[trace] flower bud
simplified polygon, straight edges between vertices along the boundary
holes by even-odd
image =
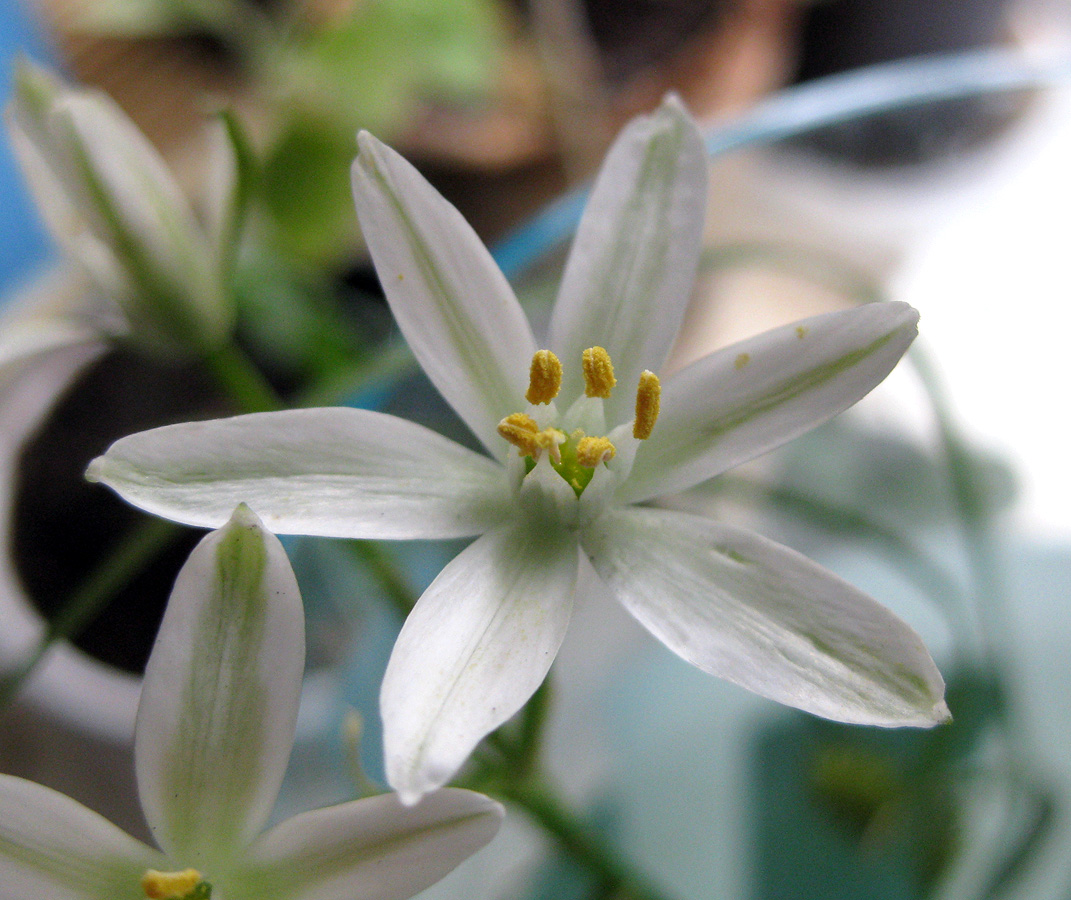
[[[45,221],[64,250],[85,268],[99,290],[119,303],[130,322],[132,339],[160,350],[197,352],[225,338],[233,321],[233,305],[225,288],[219,251],[209,239],[157,151],[113,101],[101,92],[68,88],[34,65],[23,61],[16,70],[14,96],[6,112],[12,141]]]

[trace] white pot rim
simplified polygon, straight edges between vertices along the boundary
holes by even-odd
[[[0,537],[7,552],[0,556],[0,669],[10,671],[30,656],[44,632],[45,622],[29,600],[10,557],[15,469],[22,446],[39,426],[75,376],[102,353],[103,347],[99,340],[51,349],[0,382]],[[92,658],[64,640],[55,644],[22,687],[19,695],[33,706],[95,737],[121,744],[132,740],[141,679]]]

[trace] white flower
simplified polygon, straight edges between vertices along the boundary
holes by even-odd
[[[653,115],[630,124],[614,146],[592,193],[564,277],[543,353],[502,273],[462,217],[398,155],[364,133],[353,172],[358,215],[399,327],[431,380],[487,448],[489,457],[471,451],[413,423],[374,412],[348,409],[303,410],[168,427],[124,438],[91,464],[88,474],[150,512],[200,526],[217,524],[236,501],[247,498],[279,532],[367,538],[480,537],[449,564],[422,596],[399,634],[380,694],[388,779],[408,802],[447,782],[480,739],[516,712],[539,686],[554,660],[585,578],[598,577],[642,624],[688,662],[775,700],[836,720],[885,725],[931,725],[947,718],[942,679],[916,633],[873,600],[790,550],[724,523],[643,505],[663,494],[688,488],[789,440],[853,404],[886,376],[915,336],[917,313],[905,304],[882,304],[809,319],[719,351],[668,378],[661,391],[654,375],[664,364],[682,319],[697,264],[706,192],[706,163],[698,130],[678,103],[670,99]]]
[[[227,337],[232,324],[235,306],[224,285],[236,196],[233,184],[212,193],[219,200],[208,229],[200,224],[158,152],[110,98],[99,91],[70,89],[27,61],[16,67],[13,95],[6,116],[11,142],[45,222],[68,259],[79,266],[102,297],[123,309],[132,337],[166,352],[202,350]],[[233,158],[217,181],[236,180]]]
[[[401,900],[429,886],[490,840],[500,825],[502,808],[482,795],[452,789],[433,794],[417,807],[403,806],[394,795],[373,797],[297,815],[259,836],[277,796],[293,743],[304,661],[304,620],[296,582],[281,545],[247,508],[238,508],[225,528],[204,538],[179,574],[146,670],[135,735],[136,774],[143,811],[162,852],[145,845],[70,798],[24,779],[0,774],[0,896],[5,900],[135,900],[143,898],[206,900],[210,893],[217,900]]]

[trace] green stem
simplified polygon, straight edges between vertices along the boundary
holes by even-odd
[[[280,410],[285,404],[261,373],[259,369],[234,342],[226,342],[207,349],[203,354],[202,359],[221,387],[234,401],[242,411],[247,413]]]
[[[117,590],[122,587],[154,557],[180,534],[179,526],[160,519],[147,519],[141,521],[127,533],[112,552],[82,583],[70,597],[59,614],[49,622],[45,631],[31,655],[13,672],[6,675],[0,683],[0,710],[8,706],[26,679],[56,641],[74,636],[98,615]]]
[[[386,597],[399,615],[404,620],[415,605],[417,596],[403,571],[392,554],[381,542],[369,540],[350,540],[345,543],[356,559],[369,569],[378,582]]]
[[[516,775],[520,778],[527,778],[536,771],[545,726],[551,705],[552,695],[551,682],[549,674],[525,706],[522,712],[518,742],[514,763]]]
[[[665,896],[627,863],[610,844],[602,840],[596,827],[580,818],[548,788],[539,770],[539,750],[552,699],[552,691],[549,680],[544,682],[520,713],[519,729],[503,727],[490,734],[474,758],[476,767],[466,785],[514,804],[555,841],[561,850],[592,877],[593,887],[590,898],[630,900],[665,900]]]
[[[1003,578],[997,560],[998,552],[983,500],[977,489],[975,469],[965,440],[961,437],[951,412],[951,407],[935,367],[923,347],[917,344],[911,348],[909,356],[927,394],[938,424],[938,432],[953,500],[960,523],[973,583],[973,612],[977,618],[977,635],[982,656],[995,672],[1000,672],[1003,667],[994,643],[997,636],[1010,634],[1010,618],[1004,606]]]
[[[602,887],[601,896],[631,900],[666,900],[666,896],[620,858],[614,850],[600,838],[596,830],[573,815],[551,791],[531,784],[528,780],[522,781],[507,778],[499,787],[499,796],[517,805],[531,820],[552,836],[562,850],[591,873]]]

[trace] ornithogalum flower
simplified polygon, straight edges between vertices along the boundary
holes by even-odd
[[[685,660],[773,699],[832,719],[886,725],[929,725],[947,718],[941,677],[916,634],[875,601],[792,551],[728,524],[646,505],[663,494],[689,488],[802,433],[859,400],[889,373],[916,334],[917,313],[905,304],[887,303],[811,318],[712,354],[660,382],[658,377],[680,325],[697,266],[706,192],[706,163],[698,129],[672,98],[655,113],[632,123],[617,140],[595,185],[567,266],[542,350],[505,279],[464,219],[402,158],[364,133],[352,174],[359,218],[396,320],[425,372],[490,454],[473,452],[413,423],[374,412],[348,409],[303,410],[168,427],[124,438],[91,464],[89,475],[151,512],[196,525],[217,524],[236,499],[246,498],[281,532],[369,538],[480,537],[448,565],[417,602],[396,643],[380,693],[388,779],[408,802],[448,781],[480,739],[516,712],[543,681],[563,639],[579,587],[593,572],[643,625]]]
[[[206,536],[180,572],[146,670],[135,735],[136,774],[142,809],[161,851],[149,847],[70,798],[27,780],[0,774],[0,896],[6,900],[210,900],[403,900],[432,884],[492,838],[501,822],[502,808],[482,795],[449,789],[430,796],[417,806],[403,806],[393,794],[367,798],[297,815],[260,834],[278,793],[293,742],[304,660],[304,619],[296,583],[281,545],[247,508],[239,508],[223,529]]]
[[[111,316],[105,328],[127,332],[129,338],[155,350],[171,354],[202,351],[229,336],[235,306],[225,284],[237,207],[238,166],[232,154],[218,172],[215,208],[206,227],[200,223],[158,152],[119,107],[103,92],[68,87],[25,60],[16,67],[13,95],[5,114],[12,145],[41,213],[70,265],[102,303],[81,302],[81,318],[101,320],[108,306],[122,311],[122,317]]]

